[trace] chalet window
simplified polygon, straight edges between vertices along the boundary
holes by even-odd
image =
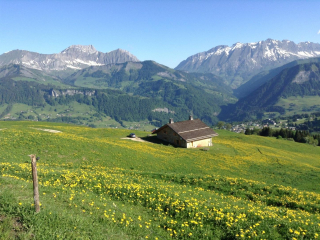
[[[165,130],[163,130],[163,133],[166,134],[168,132]]]

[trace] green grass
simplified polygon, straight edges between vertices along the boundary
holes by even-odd
[[[0,113],[1,113],[5,110],[8,105],[9,104],[1,104],[0,107]]]
[[[139,142],[123,139],[132,131],[123,129],[98,129],[54,123],[28,122],[0,122],[0,192],[0,216],[5,216],[7,222],[1,225],[5,234],[19,234],[26,239],[137,239],[249,239],[314,239],[319,235],[320,219],[320,148],[293,142],[257,136],[248,136],[220,130],[218,137],[213,138],[214,145],[207,150],[175,148],[169,145],[152,143],[157,139],[149,136],[150,132],[134,131],[138,135],[149,142]],[[29,154],[39,155],[38,170],[40,189],[41,213],[33,214],[33,200]],[[14,233],[10,230],[18,218],[22,227]],[[50,133],[40,129],[53,129],[62,133]]]
[[[40,76],[41,80],[36,79],[32,78],[22,77],[17,77],[13,78],[13,80],[18,81],[29,81],[36,82],[42,84],[47,85],[49,84],[63,89],[66,88],[71,88],[73,87],[64,84],[48,76]]]
[[[80,87],[90,88],[101,89],[106,89],[108,88],[108,84],[103,82],[98,82],[104,79],[100,79],[91,77],[79,77],[74,83],[75,86]]]
[[[149,123],[149,122],[146,118],[146,120],[138,122],[131,122],[123,121],[123,126],[124,124],[125,128],[134,130],[147,131],[149,134],[152,129],[156,128],[156,126]]]
[[[102,79],[91,77],[78,77],[74,84],[74,85],[78,87],[82,87],[100,89],[114,89],[114,90],[118,89],[122,90],[126,87],[130,87],[128,86],[135,87],[139,87],[139,81],[135,82],[136,81],[125,81],[121,82],[121,86],[119,88],[109,87],[108,88],[108,84]],[[152,76],[152,81],[157,81],[165,78],[162,77],[157,75],[153,75],[155,76]],[[186,89],[186,87],[182,84],[177,83],[179,82],[175,82],[176,85],[183,89]],[[165,81],[171,82],[171,80],[169,80],[165,79]]]
[[[286,111],[285,115],[289,115],[307,113],[315,112],[320,111],[320,97],[318,96],[307,96],[303,97],[290,97],[285,99],[281,98],[277,104],[274,106],[279,106],[283,107]]]

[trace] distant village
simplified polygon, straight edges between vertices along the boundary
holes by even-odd
[[[289,129],[294,131],[297,130],[302,130],[312,132],[320,132],[320,113],[318,112],[308,114],[298,114],[291,116],[289,116],[283,119],[276,119],[268,118],[263,120],[259,120],[243,122],[233,123],[234,124],[226,123],[221,121],[217,123],[214,127],[216,129],[226,129],[238,133],[244,133],[247,129],[251,130],[258,129],[262,129],[268,127],[275,129]]]
[[[258,121],[252,121],[231,125],[231,128],[227,130],[229,130],[238,133],[244,133],[246,129],[251,129],[249,130],[258,129],[262,129],[265,127],[279,128],[279,129],[283,128],[287,128],[292,130],[296,130],[296,127],[294,126],[288,125],[287,121],[280,121],[278,122],[272,119],[264,119],[266,120]],[[221,128],[225,129],[229,128],[225,125]]]

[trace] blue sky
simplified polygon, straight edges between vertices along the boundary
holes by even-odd
[[[209,49],[218,45],[231,45],[237,42],[255,42],[269,38],[280,40],[288,39],[297,42],[309,41],[320,43],[320,1],[297,1],[293,0],[287,1],[280,0],[276,1],[269,0],[243,1],[175,0],[170,1],[164,0],[133,0],[129,1],[119,0],[100,1],[96,0],[64,0],[56,1],[44,0],[40,1],[32,0],[27,1],[5,0],[0,0],[0,54],[11,50],[20,49],[43,53],[57,53],[73,44],[92,45],[101,52],[108,52],[119,48],[127,50],[142,60],[153,60],[170,67],[175,67],[183,60],[192,55]]]

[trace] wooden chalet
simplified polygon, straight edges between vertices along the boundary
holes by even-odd
[[[192,120],[194,119],[190,115],[189,120],[185,121],[177,122],[175,123],[171,118],[168,124],[166,124],[152,133],[157,135],[157,137],[162,140],[170,143],[177,146],[182,147],[188,148],[203,147],[212,146],[212,137],[219,135],[199,119]]]

